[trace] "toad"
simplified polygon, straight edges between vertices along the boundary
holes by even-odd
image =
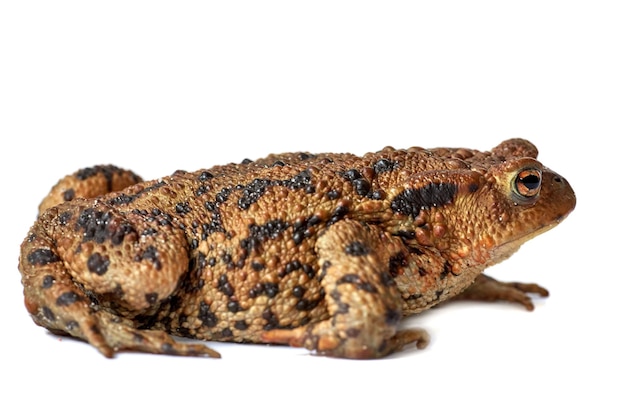
[[[167,177],[145,182],[135,173],[109,165],[83,169],[62,179],[42,202],[39,216],[22,244],[19,262],[26,307],[35,323],[55,333],[86,340],[108,358],[122,350],[164,354],[220,357],[204,343],[185,343],[172,335],[200,340],[285,344],[306,348],[321,355],[350,358],[378,358],[413,344],[424,348],[429,336],[423,329],[399,329],[401,318],[421,312],[445,301],[463,299],[512,301],[532,310],[531,292],[546,297],[549,292],[535,284],[500,282],[482,273],[486,268],[511,256],[523,243],[559,224],[575,208],[575,194],[566,180],[537,161],[537,148],[524,139],[508,139],[486,153],[464,148],[387,148],[360,156],[344,153],[285,153],[193,172],[177,171]]]

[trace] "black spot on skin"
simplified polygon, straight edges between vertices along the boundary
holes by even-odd
[[[180,309],[183,303],[183,301],[181,297],[177,295],[173,295],[168,298],[169,305],[171,311],[176,311]]]
[[[202,186],[199,186],[195,193],[196,196],[201,196],[209,191],[209,187],[205,185],[200,185]]]
[[[61,225],[67,225],[67,223],[71,220],[72,216],[72,213],[68,211],[64,211],[66,212],[61,213],[58,218]]]
[[[221,203],[222,203],[226,202],[231,192],[231,189],[229,188],[223,188],[216,196],[216,202]]]
[[[193,336],[190,329],[187,327],[182,326],[178,326],[177,328],[176,326],[176,334],[180,336],[189,338],[193,338]],[[187,317],[185,316],[181,316],[179,323],[182,323],[186,321]]]
[[[479,189],[479,185],[474,183],[471,183],[468,188],[469,192],[472,193],[476,192]]]
[[[293,239],[296,244],[300,244],[305,238],[309,236],[308,226],[307,221],[297,220],[299,221],[294,222],[293,229]]]
[[[391,257],[389,261],[389,274],[393,277],[397,277],[400,273],[402,269],[407,266],[407,259],[404,253],[398,253]]]
[[[103,256],[99,253],[94,253],[87,259],[87,266],[89,271],[98,275],[102,275],[106,273],[110,264],[110,260],[107,256]]]
[[[442,270],[439,276],[439,280],[443,280],[444,279],[449,275],[451,271],[451,267],[449,263],[447,262],[446,261],[443,265]]]
[[[310,185],[311,179],[311,173],[308,169],[299,173],[290,180],[289,187],[296,190],[306,188],[306,186]]]
[[[221,336],[227,338],[232,337],[233,335],[232,330],[229,328],[224,328],[221,332]]]
[[[263,284],[265,294],[270,298],[274,297],[279,293],[279,289],[278,284],[268,282]]]
[[[356,192],[359,196],[367,196],[371,189],[371,185],[369,181],[368,180],[363,178],[360,178],[353,181],[352,180],[352,184]]]
[[[298,260],[292,260],[285,265],[285,274],[289,274],[294,271],[298,270],[302,268],[302,263]]]
[[[340,278],[337,282],[337,284],[350,283],[358,283],[362,280],[361,279],[357,274],[347,274]]]
[[[107,240],[111,241],[113,245],[118,245],[122,243],[125,236],[131,233],[135,232],[131,225],[125,221],[119,222],[113,222],[113,216],[111,212],[106,212],[98,211],[91,208],[82,210],[76,223],[77,229],[83,229],[83,242],[94,241],[101,244]]]
[[[392,211],[417,218],[422,210],[428,209],[434,207],[444,206],[452,202],[457,193],[458,188],[456,184],[450,183],[432,183],[417,189],[406,189],[392,200],[391,205]]]
[[[102,174],[105,178],[107,182],[107,189],[110,191],[112,188],[112,180],[114,175],[124,171],[119,168],[112,165],[97,165],[99,166],[90,167],[79,170],[74,176],[80,180],[85,180],[98,174]],[[135,176],[135,180],[139,182],[139,178]]]
[[[260,283],[257,283],[253,288],[249,290],[248,294],[250,298],[255,298],[263,294],[264,290],[264,286]]]
[[[42,286],[41,284],[42,289],[46,289],[50,288],[54,284],[55,280],[54,276],[48,275],[47,275],[43,278],[42,282]]]
[[[198,317],[201,321],[203,326],[211,328],[217,324],[217,318],[214,313],[210,311],[210,306],[202,300],[199,305],[199,310]]]
[[[353,241],[346,246],[344,250],[346,254],[353,256],[362,256],[366,255],[370,253],[370,249],[365,243],[358,241]]]
[[[215,176],[213,174],[207,171],[203,171],[198,177],[198,180],[203,182],[211,179]]]
[[[293,296],[299,299],[301,299],[303,296],[305,292],[305,288],[304,287],[300,285],[296,285],[292,290],[292,292]]]
[[[341,294],[339,291],[335,290],[333,291],[332,291],[330,295],[332,299],[336,302],[337,306],[337,310],[335,313],[335,315],[348,313],[350,309],[350,305],[342,301],[341,300]]]
[[[435,298],[436,300],[440,299],[444,292],[442,291],[444,290],[438,290],[440,291],[436,291]]]
[[[141,196],[155,190],[168,184],[163,181],[160,181],[144,188],[139,191],[133,195],[128,195],[124,193],[120,193],[115,196],[107,201],[107,203],[114,206],[121,205],[126,205],[134,201]]]
[[[326,194],[329,199],[332,200],[338,199],[341,195],[341,193],[337,190],[331,190],[326,193]]]
[[[399,310],[389,309],[386,311],[385,318],[385,323],[392,326],[397,324],[402,318],[402,314]]]
[[[265,330],[269,330],[274,329],[279,327],[279,323],[278,319],[274,313],[272,312],[270,308],[266,308],[262,313],[262,319],[263,319],[267,322],[264,326],[263,329]]]
[[[323,299],[323,294],[321,294],[318,298],[314,299],[309,299],[303,298],[298,301],[296,305],[296,309],[299,311],[309,311],[315,308]]]
[[[350,169],[343,173],[343,177],[348,180],[351,181],[353,181],[362,177],[361,173],[358,170],[354,169]]]
[[[240,246],[249,253],[259,248],[260,245],[267,240],[272,239],[277,239],[284,230],[288,228],[289,225],[284,221],[276,219],[277,220],[271,220],[262,225],[253,224],[249,226],[249,230],[248,237],[241,240]]]
[[[374,163],[373,166],[374,170],[376,174],[380,174],[384,172],[392,171],[394,169],[398,167],[398,163],[384,158],[382,158]]]
[[[349,213],[349,208],[345,205],[341,205],[341,204],[336,207],[334,211],[332,212],[331,217],[327,223],[329,225],[336,223]]]
[[[393,235],[401,237],[401,238],[410,240],[415,238],[415,233],[414,231],[400,230],[398,231],[396,231]]]
[[[262,262],[254,261],[251,264],[252,269],[258,272],[259,271],[263,270],[265,267],[265,266]]]
[[[75,197],[75,191],[72,187],[71,189],[67,189],[63,194],[63,200],[66,201],[70,201],[74,199]]]
[[[215,204],[211,202],[205,202],[205,207],[211,214],[211,223],[204,223],[202,226],[203,233],[202,234],[202,238],[203,240],[207,239],[208,235],[212,234],[216,232],[226,232],[221,222],[221,215],[217,208]]]
[[[80,296],[76,293],[72,291],[69,291],[62,294],[57,298],[56,303],[57,306],[68,306],[80,300]]]
[[[228,301],[227,308],[228,310],[233,313],[239,312],[242,309],[237,301],[230,301],[229,303]]]
[[[135,196],[131,196],[123,193],[120,193],[120,194],[109,200],[108,203],[115,206],[118,205],[126,205],[134,201],[136,198]]]
[[[153,246],[148,246],[141,255],[135,258],[135,261],[147,260],[151,262],[156,269],[159,270],[162,268],[162,265],[158,255],[158,250]]]
[[[53,322],[56,320],[56,316],[55,315],[51,309],[45,306],[42,309],[42,313],[43,315],[48,321]]]
[[[376,289],[371,283],[362,281],[362,280],[358,275],[354,274],[346,274],[340,278],[337,282],[337,284],[341,284],[350,283],[355,285],[359,289],[369,293],[377,293]]]
[[[145,298],[148,304],[152,306],[153,305],[155,305],[158,300],[158,293],[156,292],[150,292],[152,293],[147,293],[145,294]]]
[[[383,285],[387,287],[391,286],[395,283],[394,276],[387,272],[383,272],[382,274],[381,272],[380,280]]]
[[[307,226],[310,227],[320,224],[322,220],[320,216],[318,215],[313,215],[307,219],[306,222]]]
[[[60,258],[49,249],[45,248],[40,248],[42,249],[37,249],[28,254],[27,259],[29,263],[33,265],[37,265],[41,266],[60,261]]]
[[[244,321],[246,320],[238,320],[237,322],[236,320],[234,327],[239,330],[245,330],[248,328],[248,324]]]
[[[316,273],[315,269],[310,265],[308,264],[303,264],[302,267],[303,271],[306,273],[307,277],[311,278],[315,277]]]
[[[176,213],[183,215],[190,213],[192,210],[188,202],[180,202],[175,205],[175,209]]]
[[[368,195],[369,198],[375,200],[381,200],[385,198],[386,194],[381,190],[375,190],[377,191],[373,191],[370,193]]]
[[[238,205],[240,209],[245,210],[247,209],[260,198],[261,198],[266,191],[268,186],[272,185],[272,181],[268,179],[255,179],[250,183],[243,187],[242,194],[238,201]]]
[[[323,264],[321,269],[319,277],[319,281],[323,280],[327,273],[328,268],[333,264],[330,261],[326,260]]]
[[[369,193],[371,189],[371,185],[369,181],[363,177],[359,171],[355,169],[350,169],[343,173],[343,177],[351,182],[354,189],[357,194],[361,196],[365,196]]]
[[[227,296],[231,296],[234,294],[234,290],[231,284],[229,283],[228,278],[226,274],[223,274],[219,277],[218,282],[218,290]]]

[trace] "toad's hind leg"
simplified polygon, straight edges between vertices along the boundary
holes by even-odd
[[[321,269],[322,281],[326,294],[325,298],[330,319],[293,329],[276,329],[265,332],[261,337],[265,342],[288,344],[313,350],[322,355],[350,358],[377,358],[402,349],[406,344],[415,343],[420,348],[424,347],[429,339],[423,330],[397,330],[398,323],[402,316],[400,294],[388,271],[388,259],[384,254],[388,244],[388,237],[378,229],[348,219],[332,225],[318,241],[316,247]]]
[[[141,177],[131,171],[119,168],[112,165],[98,165],[90,167],[84,168],[62,178],[50,191],[47,196],[43,199],[39,207],[39,214],[41,214],[47,209],[68,201],[71,201],[77,198],[91,198],[103,195],[110,192],[120,191],[127,187],[138,183],[142,181]]]
[[[86,341],[95,346],[104,356],[111,357],[118,349],[168,354],[219,356],[202,344],[186,345],[175,341],[162,331],[138,329],[141,324],[133,318],[153,316],[176,288],[188,265],[187,244],[181,231],[165,224],[155,228],[154,219],[150,220],[135,212],[123,213],[101,202],[85,200],[65,203],[47,210],[36,222],[22,246],[19,264],[24,288],[25,304],[34,321],[55,333],[68,334]]]

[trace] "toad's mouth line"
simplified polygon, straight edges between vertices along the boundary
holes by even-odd
[[[561,216],[551,222],[541,226],[517,238],[494,248],[491,265],[496,264],[501,261],[508,258],[513,254],[525,243],[555,227],[564,220],[567,216]]]

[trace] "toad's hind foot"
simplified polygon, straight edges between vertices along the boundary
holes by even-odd
[[[490,301],[507,301],[523,305],[529,311],[534,310],[534,304],[528,294],[536,294],[542,297],[550,296],[548,290],[534,283],[501,282],[486,275],[480,274],[472,285],[462,293],[450,300],[467,300]]]
[[[187,343],[179,342],[163,331],[136,329],[131,322],[103,312],[99,312],[89,317],[70,332],[53,329],[49,331],[59,335],[69,335],[79,337],[95,347],[102,354],[108,358],[113,358],[116,353],[122,351],[183,356],[190,356],[220,358],[220,354],[201,343]]]
[[[157,330],[150,330],[136,329],[126,321],[121,322],[119,318],[103,313],[99,317],[100,324],[99,329],[103,338],[96,341],[88,339],[90,343],[98,348],[101,353],[107,357],[111,358],[116,351],[129,351],[182,356],[192,356],[220,358],[220,354],[201,343],[185,343],[176,341],[169,335],[163,331]]]

